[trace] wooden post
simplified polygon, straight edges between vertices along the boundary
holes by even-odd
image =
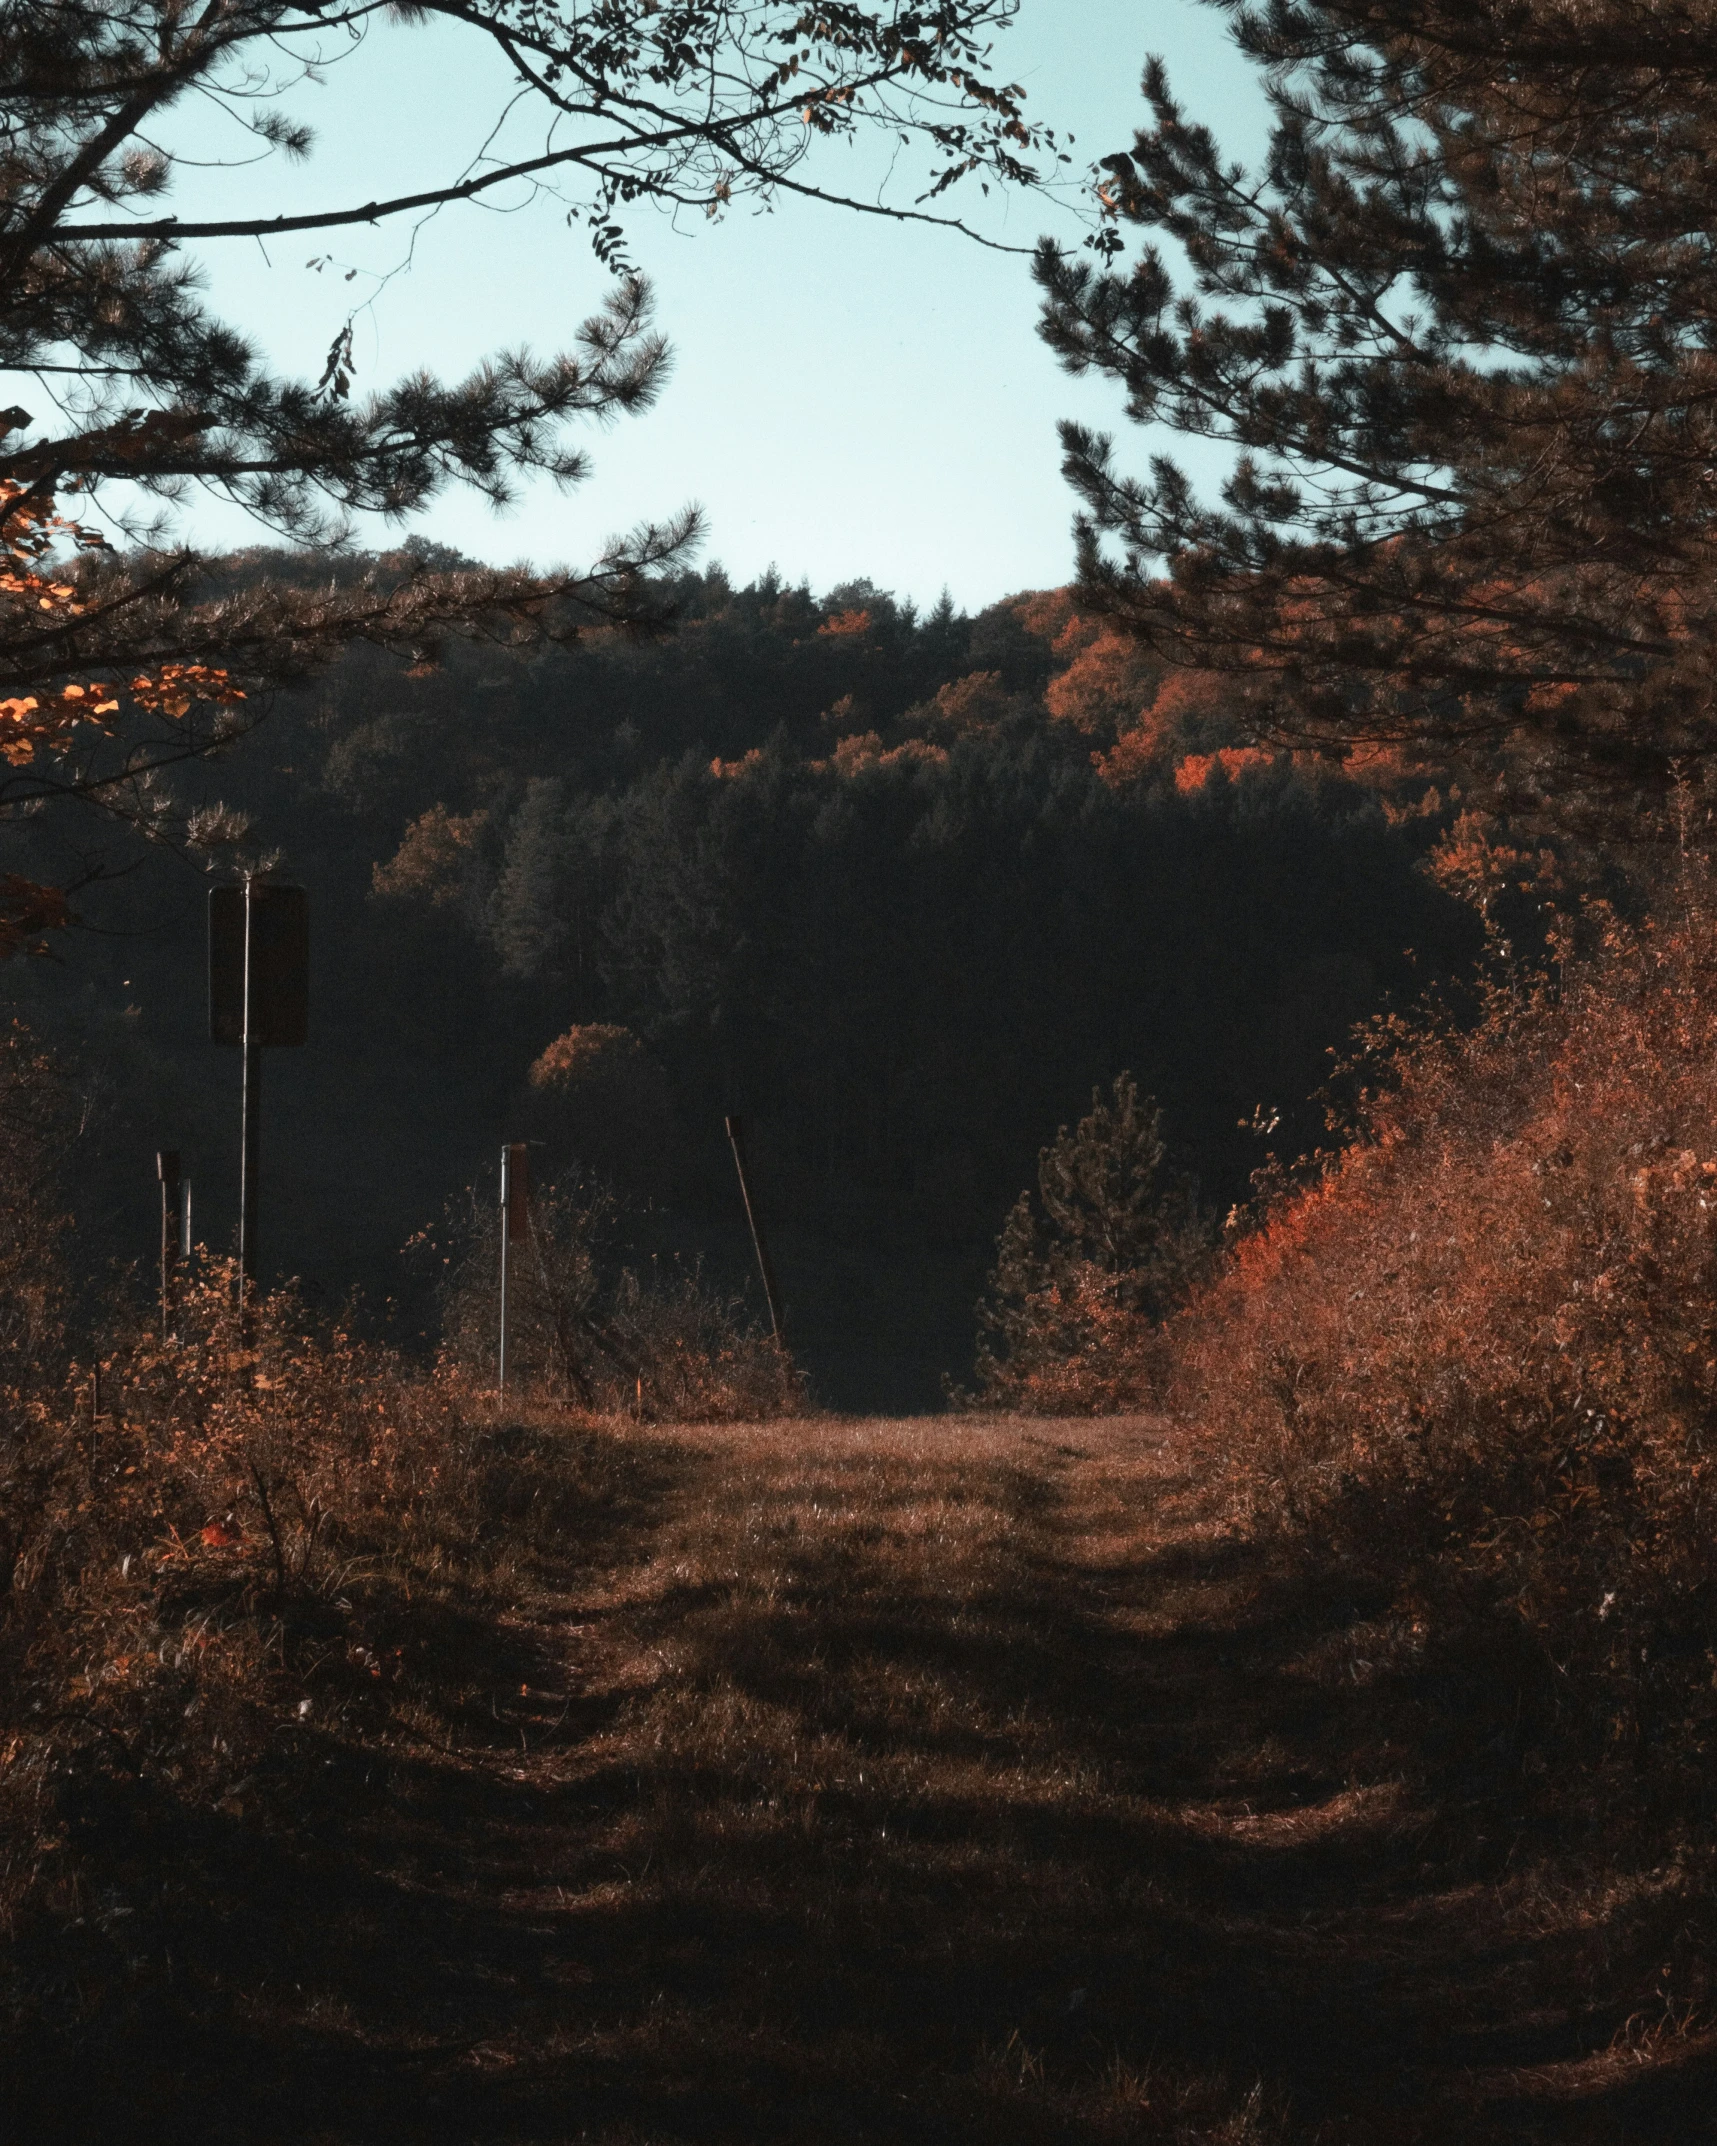
[[[500,1279],[497,1395],[504,1395],[506,1385],[508,1326],[509,1246],[511,1242],[529,1236],[529,1192],[528,1149],[524,1143],[508,1143],[501,1151],[500,1191]]]
[[[507,1363],[509,1229],[511,1145],[504,1145],[501,1151],[500,1172],[499,1317],[497,1391],[498,1398],[505,1394]]]
[[[164,1340],[171,1336],[177,1269],[182,1250],[180,1206],[181,1160],[178,1151],[157,1151],[157,1174],[160,1187],[160,1280],[162,1335]]]
[[[733,1151],[743,1202],[771,1320],[773,1336],[778,1347],[783,1343],[783,1323],[773,1274],[764,1237],[755,1209],[749,1184],[744,1148],[742,1120],[736,1115],[728,1115],[723,1122]]]

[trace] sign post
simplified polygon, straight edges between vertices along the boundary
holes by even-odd
[[[507,1367],[509,1255],[511,1242],[527,1238],[529,1229],[529,1186],[528,1147],[523,1143],[510,1143],[502,1147],[500,1169],[500,1212],[499,1331],[497,1395],[505,1394]]]
[[[308,916],[305,890],[247,875],[241,886],[215,888],[210,894],[209,929],[210,1020],[213,1041],[241,1049],[242,1095],[239,1261],[241,1300],[247,1311],[258,1273],[258,1226],[261,1155],[261,1051],[268,1047],[301,1047],[308,1038]]]

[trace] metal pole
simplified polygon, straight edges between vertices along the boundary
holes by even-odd
[[[242,1050],[243,1066],[240,1227],[239,1253],[241,1309],[247,1318],[257,1276],[257,1230],[260,1169],[260,1090],[261,1058],[259,1011],[256,1004],[255,893],[253,878],[245,876]]]
[[[169,1338],[171,1331],[177,1267],[181,1251],[179,1194],[181,1174],[181,1159],[178,1151],[157,1151],[157,1173],[160,1186],[160,1284],[163,1340]]]
[[[505,1144],[501,1151],[500,1178],[500,1251],[499,1330],[497,1395],[504,1395],[506,1379],[508,1292],[508,1267],[510,1184],[512,1148]]]
[[[748,1179],[744,1150],[742,1121],[737,1115],[728,1115],[723,1122],[734,1154],[743,1202],[770,1315],[774,1340],[779,1347],[783,1339],[783,1325],[774,1278],[761,1228],[755,1211]]]

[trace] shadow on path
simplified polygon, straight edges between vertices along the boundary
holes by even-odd
[[[64,1945],[64,2027],[18,2055],[16,2137],[358,2142],[1025,2141],[1690,2141],[1709,2138],[1710,2061],[1699,2043],[1615,2053],[1627,2020],[1590,1993],[1627,1986],[1653,1940],[1649,1872],[1597,1899],[1547,1876],[1549,1851],[1512,1818],[1500,1757],[1511,1705],[1506,1665],[1465,1695],[1460,1736],[1429,1742],[1450,1696],[1421,1688],[1409,1639],[1375,1604],[1315,1597],[1204,1530],[1194,1494],[1151,1426],[932,1420],[626,1434],[637,1493],[598,1516],[516,1609],[449,1645],[442,1734],[287,1735],[254,1811],[142,1822],[110,1903]],[[101,1979],[101,2004],[76,2004],[78,1975]]]

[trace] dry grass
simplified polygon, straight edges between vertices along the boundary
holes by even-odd
[[[1601,1864],[1543,1832],[1496,1766],[1483,1706],[1450,1739],[1446,1691],[1386,1603],[1318,1592],[1231,1534],[1189,1447],[1146,1420],[791,1421],[744,1426],[599,1425],[541,1409],[456,1427],[480,1477],[422,1529],[370,1647],[384,1674],[280,1649],[246,1689],[260,1735],[243,1779],[194,1784],[167,1745],[68,1776],[40,1806],[32,1855],[58,1871],[14,1907],[9,2064],[18,2137],[377,2141],[1167,2141],[1346,2146],[1443,2141],[1705,2139],[1713,2063],[1692,1972],[1705,1887],[1696,1862]],[[271,1557],[257,1552],[250,1582],[265,1616]]]
[[[696,1261],[625,1258],[626,1205],[597,1178],[576,1174],[533,1190],[528,1239],[514,1245],[509,1276],[509,1360],[512,1380],[587,1410],[665,1420],[756,1420],[795,1413],[805,1405],[805,1382],[791,1356],[743,1299],[713,1288]],[[499,1249],[491,1214],[471,1189],[449,1208],[443,1226],[416,1239],[416,1248],[439,1261],[444,1360],[472,1385],[487,1385],[495,1376]]]

